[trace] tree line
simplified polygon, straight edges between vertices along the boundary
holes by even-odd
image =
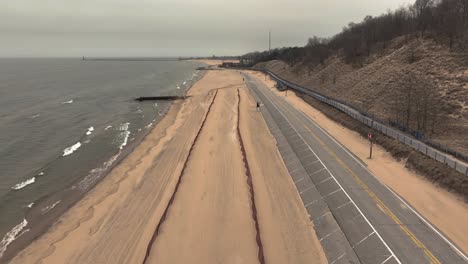
[[[440,42],[448,45],[451,49],[457,47],[464,49],[466,43],[462,40],[468,30],[468,0],[416,0],[414,4],[409,6],[400,8],[375,17],[367,16],[359,23],[349,23],[341,32],[330,38],[311,37],[304,47],[294,47],[280,48],[269,51],[247,53],[240,58],[251,64],[277,59],[282,60],[292,65],[301,62],[314,65],[322,63],[332,54],[341,53],[347,63],[358,62],[370,55],[373,49],[385,49],[390,41],[396,37],[405,36],[406,40],[414,36],[431,37]]]

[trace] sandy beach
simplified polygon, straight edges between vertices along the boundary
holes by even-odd
[[[47,232],[18,254],[10,263],[326,263],[326,259],[308,216],[293,182],[284,165],[271,135],[260,113],[256,111],[255,103],[238,71],[221,70],[209,72],[188,91],[189,99],[174,102],[167,114],[132,153],[118,165],[92,190],[80,201],[66,212]]]

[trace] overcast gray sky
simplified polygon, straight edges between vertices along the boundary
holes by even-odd
[[[55,56],[178,56],[237,55],[256,50],[264,50],[268,48],[268,29],[272,31],[272,47],[291,46],[303,46],[309,37],[315,35],[324,37],[333,35],[341,30],[343,26],[352,21],[357,22],[362,20],[365,15],[378,15],[392,9],[414,2],[414,0],[236,0],[230,1],[214,0],[0,0],[0,57]]]

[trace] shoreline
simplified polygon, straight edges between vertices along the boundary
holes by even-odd
[[[6,248],[0,258],[0,263],[7,263],[15,257],[20,252],[49,231],[66,212],[83,199],[101,182],[135,150],[158,125],[165,119],[169,112],[174,111],[174,108],[179,108],[183,100],[178,99],[168,103],[170,104],[162,111],[162,115],[155,114],[155,118],[158,123],[152,125],[149,129],[141,129],[145,132],[140,134],[131,141],[127,141],[126,145],[104,162],[103,166],[95,168],[83,176],[78,178],[64,189],[58,192],[52,193],[33,202],[31,207],[24,216],[24,220],[10,230],[5,236],[5,239],[9,233],[13,235],[13,240],[6,245]],[[91,175],[91,171],[96,169],[100,170],[104,167],[95,180],[83,191],[75,186],[79,184],[87,177]],[[200,80],[204,77],[205,71],[197,71],[200,73],[190,83],[183,93],[185,95]]]
[[[174,103],[166,115],[134,150],[78,202],[65,213],[49,230],[14,257],[10,263],[108,263],[140,263],[146,259],[148,263],[169,263],[190,261],[204,263],[222,259],[227,261],[252,260],[258,259],[254,228],[251,212],[253,206],[257,207],[261,236],[274,237],[263,242],[265,259],[282,259],[313,260],[323,255],[316,236],[295,187],[276,150],[276,145],[266,126],[255,126],[262,118],[256,110],[242,80],[241,75],[236,71],[208,71],[188,92],[191,99]],[[251,165],[255,198],[250,194],[238,136],[235,132],[238,125],[244,139],[255,142],[278,161],[272,164],[270,159],[252,153],[257,148],[246,145],[247,159]],[[292,197],[277,205],[271,198],[270,193],[275,197]],[[162,230],[152,244],[152,237],[160,223]],[[265,169],[279,177],[263,177]],[[212,98],[215,89],[220,96]],[[262,137],[269,140],[259,142]],[[282,208],[278,212],[272,208]],[[208,113],[210,104],[213,110]],[[243,116],[238,124],[239,115]],[[206,123],[202,120],[206,115]]]

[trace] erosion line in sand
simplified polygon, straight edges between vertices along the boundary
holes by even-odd
[[[247,158],[243,140],[240,130],[240,103],[241,99],[239,89],[237,89],[238,101],[238,110],[237,127],[238,139],[239,137],[241,151],[244,165],[246,170],[247,182],[249,187],[251,203],[252,215],[255,224],[256,232],[256,241],[259,249],[258,254],[258,259],[261,264],[265,264],[265,260],[264,256],[263,247],[260,235],[260,231],[258,222],[256,205],[255,204],[255,195],[253,185],[252,176]]]
[[[143,263],[146,263],[155,240],[159,234],[160,229],[164,222],[165,222],[168,211],[174,200],[176,194],[180,185],[182,177],[184,174],[190,156],[204,126],[207,118],[211,110],[213,104],[216,98],[218,92],[216,89],[215,93],[206,113],[204,117],[200,127],[190,148],[187,156],[184,163],[182,170],[180,174],[173,193],[165,209],[157,226],[147,247]]]

